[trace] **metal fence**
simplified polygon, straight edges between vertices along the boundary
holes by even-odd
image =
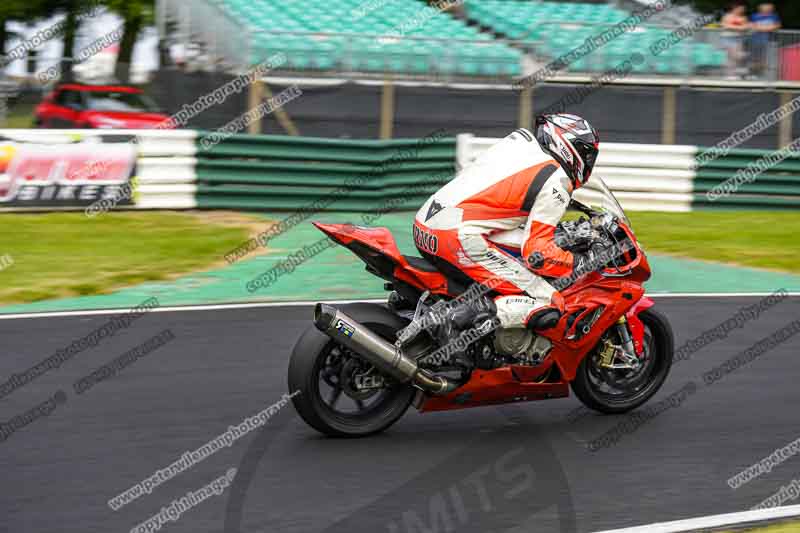
[[[700,37],[726,53],[726,64],[723,76],[728,79],[749,79],[769,81],[800,81],[800,32],[788,30],[765,32],[718,30],[702,30]]]
[[[794,30],[781,30],[774,33],[771,39],[776,50],[777,57],[776,62],[778,70],[779,79],[791,81],[800,81],[800,31]]]
[[[505,83],[531,74],[583,44],[586,39],[609,32],[614,24],[555,21],[537,24],[528,34],[517,39],[508,39],[496,35],[479,40],[430,38],[426,37],[316,31],[258,31],[242,26],[229,15],[218,0],[195,2],[189,10],[187,3],[177,0],[158,0],[159,29],[163,37],[187,50],[187,68],[214,71],[241,71],[277,52],[287,53],[288,61],[282,70],[308,77],[321,77],[418,79],[443,82],[470,81]],[[627,77],[713,79],[717,80],[800,81],[800,31],[742,32],[702,28],[685,31],[693,22],[688,20],[685,27],[641,23],[559,69],[556,75],[597,75],[612,69],[635,52],[640,52],[645,60],[634,67]],[[648,52],[648,45],[661,37],[676,40],[658,55]],[[418,55],[408,53],[418,49]]]

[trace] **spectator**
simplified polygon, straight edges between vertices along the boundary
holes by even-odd
[[[746,7],[743,2],[737,1],[732,4],[729,9],[722,18],[721,23],[723,29],[722,36],[722,43],[728,53],[728,57],[727,76],[734,78],[741,74],[741,70],[742,62],[745,57],[743,42],[743,33],[751,27],[746,15]]]
[[[775,10],[775,6],[771,3],[763,3],[758,6],[758,11],[751,18],[751,26],[754,31],[751,37],[751,48],[752,74],[758,76],[763,76],[767,69],[771,40],[771,33],[781,28],[781,21]]]

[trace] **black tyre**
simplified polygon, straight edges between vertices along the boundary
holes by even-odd
[[[353,389],[351,378],[355,375],[371,371],[371,365],[362,361],[346,348],[321,332],[312,324],[295,345],[289,364],[288,381],[290,393],[301,391],[291,399],[295,408],[303,420],[315,429],[327,435],[341,437],[361,437],[381,432],[397,421],[409,407],[416,390],[409,385],[387,380],[388,385],[367,394]],[[394,342],[397,331],[408,323],[379,304],[353,304],[342,307],[342,311],[390,342]],[[342,402],[355,405],[355,409],[347,409]]]
[[[650,307],[639,315],[645,327],[644,342],[644,362],[637,371],[601,369],[597,364],[597,349],[587,355],[577,369],[576,377],[571,384],[572,389],[583,404],[594,410],[609,414],[625,413],[638,407],[651,398],[662,386],[670,370],[674,351],[674,340],[672,330],[667,318]]]

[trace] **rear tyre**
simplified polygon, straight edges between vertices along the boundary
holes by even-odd
[[[608,414],[621,414],[637,408],[646,402],[660,389],[670,371],[674,349],[674,341],[672,329],[666,317],[651,307],[638,315],[645,327],[644,343],[645,360],[638,375],[624,375],[630,371],[600,369],[597,365],[596,350],[588,354],[578,367],[575,378],[571,384],[573,391],[583,404],[591,409]],[[614,388],[612,384],[627,383],[629,387]]]
[[[339,437],[361,437],[381,432],[396,422],[407,410],[415,394],[415,389],[409,385],[387,380],[389,385],[370,393],[354,390],[351,379],[356,374],[362,374],[370,370],[371,365],[362,361],[347,349],[311,325],[296,344],[290,359],[288,378],[289,392],[301,391],[291,399],[295,408],[303,420],[313,428],[324,434]],[[384,307],[376,304],[352,304],[341,308],[351,317],[388,341],[394,342],[397,331],[405,326],[407,322]],[[355,409],[347,409],[347,404],[354,404]]]

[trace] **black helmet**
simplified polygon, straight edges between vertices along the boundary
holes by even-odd
[[[595,129],[585,120],[575,115],[567,114],[547,114],[536,117],[535,128],[535,136],[542,149],[549,153],[561,166],[572,181],[574,189],[582,186],[589,178],[595,164],[599,149],[599,137]]]

